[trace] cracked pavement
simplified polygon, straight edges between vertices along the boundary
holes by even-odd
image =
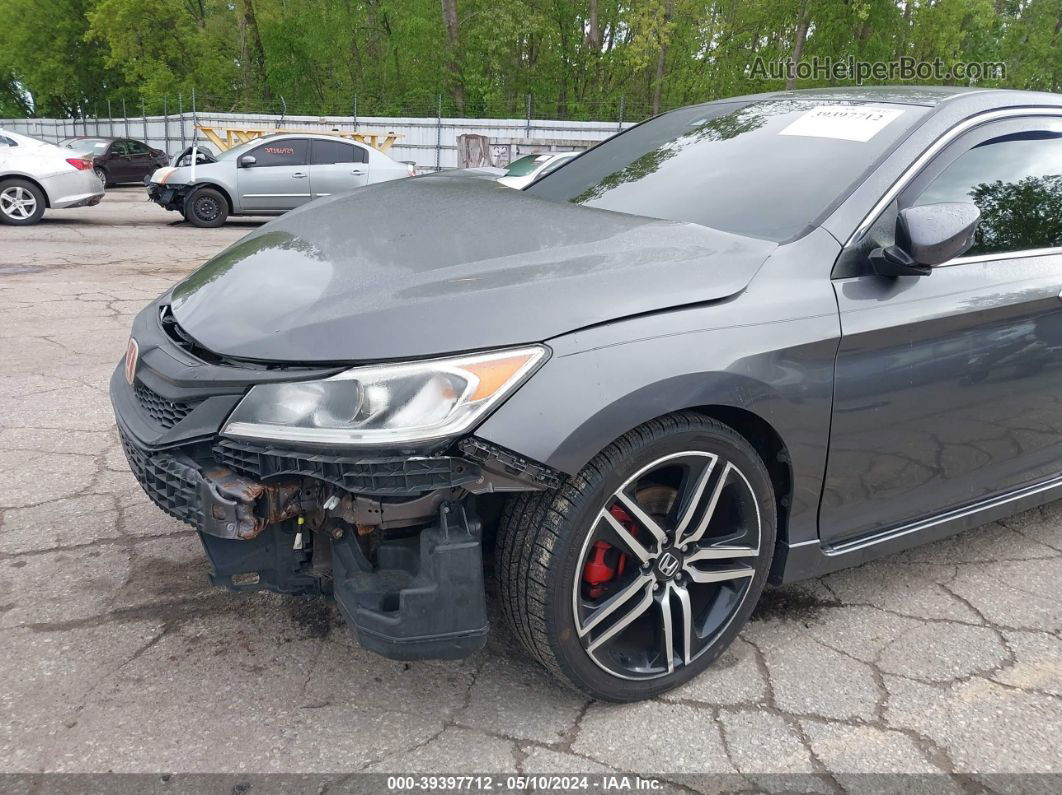
[[[660,699],[627,707],[590,703],[556,684],[526,657],[495,616],[489,648],[466,661],[402,664],[361,650],[331,605],[319,600],[222,592],[207,585],[205,559],[194,532],[153,508],[128,471],[114,429],[105,385],[122,353],[133,316],[147,301],[258,224],[244,219],[215,230],[197,230],[146,201],[140,188],[110,190],[100,207],[50,212],[35,228],[0,227],[0,452],[0,772],[308,772],[340,776],[353,772],[632,772],[661,775],[676,788],[711,789],[703,774],[729,774],[732,789],[781,788],[831,792],[863,788],[866,773],[935,774],[934,791],[995,774],[1062,772],[1062,502],[852,570],[768,592],[740,638],[705,675]]]

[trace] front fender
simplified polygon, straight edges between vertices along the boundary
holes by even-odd
[[[613,323],[553,339],[551,360],[477,429],[479,437],[570,474],[576,473],[602,449],[629,430],[653,418],[685,409],[712,406],[737,407],[755,414],[774,429],[789,451],[794,480],[789,530],[791,542],[817,537],[816,517],[825,465],[832,400],[834,361],[840,334],[836,303],[828,276],[837,247],[833,242],[815,268],[808,268],[806,256],[774,255],[746,291],[732,299]]]

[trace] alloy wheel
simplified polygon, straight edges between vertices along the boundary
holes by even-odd
[[[105,171],[101,167],[97,167],[93,169],[95,174],[102,184],[106,185],[107,179]]]
[[[37,200],[30,191],[19,185],[13,185],[0,191],[0,212],[15,220],[25,220],[33,216],[37,208]]]
[[[758,501],[746,475],[732,462],[704,451],[687,451],[665,456],[640,469],[604,502],[583,545],[573,587],[573,611],[577,634],[587,655],[606,672],[623,679],[653,679],[669,675],[698,659],[729,624],[749,594],[761,549],[761,519]]]

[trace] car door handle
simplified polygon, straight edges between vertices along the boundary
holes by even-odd
[[[296,179],[307,178],[308,174],[304,172],[294,172],[291,176]]]
[[[361,169],[352,169],[350,174],[357,175],[361,175],[365,173],[365,171]]]

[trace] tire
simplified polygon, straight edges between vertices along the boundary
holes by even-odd
[[[515,635],[533,656],[562,681],[594,699],[627,702],[650,698],[687,682],[708,667],[731,642],[748,619],[766,583],[774,550],[777,516],[773,487],[764,463],[744,438],[720,422],[689,411],[647,422],[618,439],[558,489],[520,495],[507,503],[499,525],[495,565],[503,614]],[[631,546],[622,545],[620,530],[631,539]]]
[[[11,225],[30,225],[38,223],[46,210],[46,197],[39,187],[26,180],[14,178],[0,180],[0,223]]]
[[[204,187],[195,190],[185,199],[183,213],[186,219],[195,226],[203,228],[215,228],[223,225],[228,215],[228,204],[226,198],[218,191],[212,188]]]
[[[98,166],[94,168],[94,172],[97,177],[105,188],[110,187],[114,184],[109,181],[106,172],[102,167]]]

